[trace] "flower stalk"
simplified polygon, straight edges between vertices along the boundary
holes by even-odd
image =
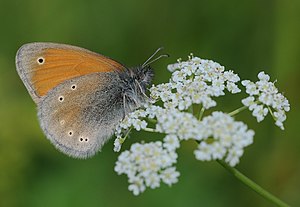
[[[228,114],[228,115],[233,116],[234,116],[239,113],[243,111],[248,108],[247,106],[243,106],[229,113]]]
[[[199,120],[201,120],[203,116],[205,109],[203,106],[199,112],[198,119]]]
[[[217,160],[217,162],[221,165],[227,170],[240,181],[248,187],[256,192],[262,196],[262,197],[276,205],[282,207],[289,207],[289,205],[284,202],[264,189],[260,186],[247,177],[239,171],[236,168],[232,167],[222,160]]]

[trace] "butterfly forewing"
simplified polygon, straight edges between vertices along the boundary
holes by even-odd
[[[104,56],[79,47],[62,44],[52,43],[30,43],[22,46],[17,52],[16,59],[17,70],[20,76],[34,101],[39,102],[40,98],[46,94],[52,89],[61,83],[76,77],[97,72],[105,72],[125,70],[125,67],[116,61]]]

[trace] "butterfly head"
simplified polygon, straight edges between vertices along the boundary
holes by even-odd
[[[150,66],[150,64],[164,57],[169,57],[169,55],[167,54],[163,54],[155,58],[155,56],[158,52],[162,50],[163,48],[161,47],[156,50],[142,65],[128,69],[126,69],[124,73],[122,73],[120,77],[123,83],[123,97],[124,95],[126,101],[130,103],[129,105],[134,106],[129,108],[137,108],[141,106],[147,99],[146,91],[147,87],[151,84],[154,74],[153,70]]]
[[[154,74],[152,68],[149,66],[144,67],[142,66],[138,66],[136,67],[130,68],[125,70],[124,72],[120,73],[120,78],[122,82],[123,97],[125,98],[126,102],[132,103],[135,107],[134,108],[138,107],[145,102],[147,98],[146,93],[147,87],[151,84],[153,77]]]
[[[130,69],[130,73],[131,79],[134,83],[135,84],[139,87],[141,87],[140,89],[142,93],[145,93],[147,86],[149,86],[151,84],[154,74],[153,70],[149,65],[147,66],[138,66]]]

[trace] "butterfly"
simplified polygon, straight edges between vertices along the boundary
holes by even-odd
[[[16,55],[16,68],[20,77],[37,107],[39,123],[46,136],[50,141],[58,150],[67,155],[76,158],[87,158],[95,155],[113,134],[116,126],[127,114],[142,106],[148,99],[145,93],[153,78],[153,71],[149,64],[168,55],[161,55],[153,60],[153,58],[162,48],[157,49],[144,64],[133,68],[128,68],[120,63],[110,58],[79,47],[64,44],[52,43],[38,43],[29,43],[20,47]]]

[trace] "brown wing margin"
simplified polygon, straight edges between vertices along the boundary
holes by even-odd
[[[45,95],[50,90],[66,80],[68,80],[80,76],[97,72],[101,72],[120,71],[125,69],[126,67],[116,61],[104,56],[79,47],[69,45],[54,43],[30,43],[22,46],[18,51],[16,57],[16,64],[18,73],[34,101],[37,103],[41,97]]]

